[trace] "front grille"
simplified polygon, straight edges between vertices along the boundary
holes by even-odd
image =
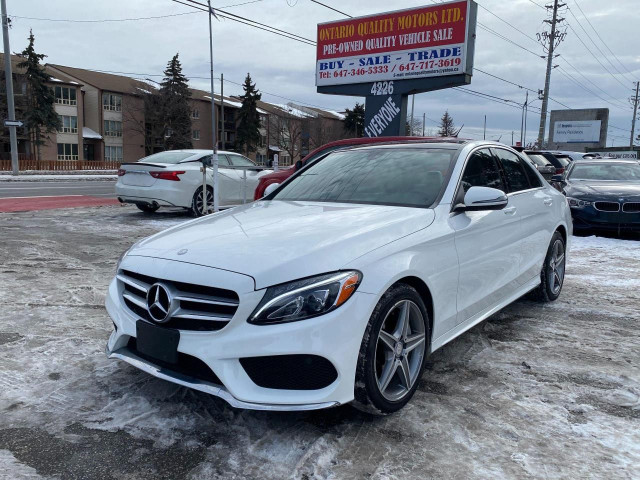
[[[127,349],[137,356],[150,363],[160,368],[186,376],[209,382],[218,385],[223,385],[219,378],[207,365],[206,363],[199,359],[190,355],[178,351],[178,360],[176,364],[168,363],[142,353],[137,349],[137,341],[135,337],[130,337],[127,345]]]
[[[240,362],[247,374],[255,384],[263,388],[295,390],[317,390],[328,386],[337,379],[337,371],[330,361],[325,358],[315,355],[295,354],[293,355],[285,355],[241,358]]]
[[[160,279],[128,270],[120,270],[117,275],[117,279],[122,292],[122,300],[126,307],[137,316],[148,321],[155,323],[147,308],[147,293],[153,284],[160,283],[170,291],[175,306],[171,311],[169,320],[162,323],[163,326],[180,330],[215,331],[219,330],[226,326],[237,310],[239,303],[239,298],[236,292],[219,288]]]
[[[618,212],[620,209],[620,204],[616,202],[598,201],[594,203],[595,208],[598,210],[606,212]]]
[[[640,213],[640,202],[628,202],[623,205],[623,212],[628,213]]]

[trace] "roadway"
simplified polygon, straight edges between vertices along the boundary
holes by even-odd
[[[51,197],[85,195],[96,197],[115,198],[115,180],[74,180],[70,181],[4,181],[0,182],[0,198],[44,197]]]

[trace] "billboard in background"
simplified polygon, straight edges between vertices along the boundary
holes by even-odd
[[[553,139],[554,143],[599,143],[602,123],[600,120],[576,121],[562,120],[554,122],[554,126]]]
[[[470,0],[463,0],[331,22],[318,24],[317,41],[316,85],[320,86],[403,80],[465,74],[467,67],[467,46],[469,34]]]

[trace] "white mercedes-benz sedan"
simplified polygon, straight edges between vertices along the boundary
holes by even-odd
[[[352,402],[361,409],[380,414],[395,412],[408,402],[418,386],[428,355],[526,293],[544,302],[557,299],[562,289],[569,241],[572,233],[571,215],[565,197],[546,183],[537,171],[515,151],[496,142],[444,142],[376,145],[335,152],[304,167],[260,201],[181,224],[136,243],[121,257],[105,303],[115,327],[108,341],[107,356],[124,361],[162,379],[218,396],[235,407],[271,410],[303,410],[324,408]]]
[[[118,172],[118,179],[115,187],[117,199],[123,203],[132,203],[145,213],[153,213],[161,207],[182,207],[190,210],[193,215],[200,216],[203,212],[203,198],[202,193],[203,177],[202,168],[203,160],[211,162],[212,150],[198,150],[190,149],[167,151],[154,154],[133,163],[123,163]],[[273,172],[259,167],[249,159],[237,153],[224,151],[218,151],[219,165],[218,189],[220,206],[225,207],[241,204],[247,199],[251,202],[260,177]],[[213,207],[213,169],[207,168],[207,207]]]

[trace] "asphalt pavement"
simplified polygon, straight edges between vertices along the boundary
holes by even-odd
[[[96,197],[115,198],[115,180],[98,181],[92,180],[74,180],[70,181],[52,181],[4,182],[0,183],[0,198],[41,197],[50,197],[80,195],[85,195]]]

